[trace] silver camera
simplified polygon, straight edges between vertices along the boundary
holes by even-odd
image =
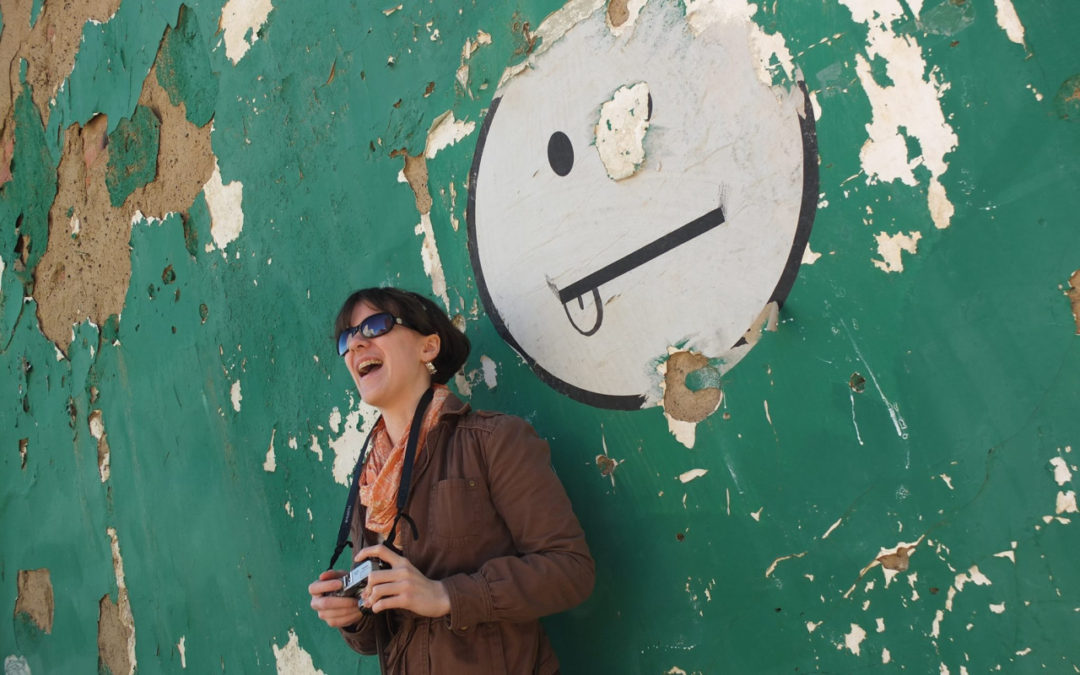
[[[341,589],[330,593],[328,595],[343,597],[357,597],[367,586],[371,571],[382,570],[385,566],[380,559],[374,558],[365,560],[352,568],[346,575],[341,578],[343,585]]]

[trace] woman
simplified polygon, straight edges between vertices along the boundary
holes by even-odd
[[[352,293],[340,310],[335,325],[340,352],[363,400],[381,412],[358,465],[358,499],[342,530],[362,544],[353,561],[380,560],[385,568],[372,571],[360,598],[326,595],[342,590],[344,571],[326,570],[309,587],[312,607],[329,626],[339,628],[349,646],[363,654],[378,654],[383,673],[555,673],[559,663],[537,619],[576,606],[588,597],[594,582],[594,564],[565,491],[551,468],[548,446],[527,423],[516,417],[471,409],[444,386],[468,357],[470,342],[432,301],[414,293],[391,288],[369,288]]]

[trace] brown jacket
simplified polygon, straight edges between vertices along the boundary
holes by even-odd
[[[468,405],[451,395],[416,461],[406,512],[415,522],[420,536],[415,541],[407,524],[401,521],[395,541],[407,559],[429,578],[443,580],[450,597],[451,613],[446,617],[431,619],[392,609],[386,618],[393,633],[383,653],[388,673],[418,675],[430,673],[556,673],[559,664],[538,619],[576,606],[588,598],[594,583],[594,563],[565,491],[551,466],[548,446],[523,419],[507,415],[471,410]],[[367,616],[352,630],[341,631],[351,648],[363,654],[376,653],[375,623],[384,618]],[[357,503],[351,531],[352,541],[362,541],[363,506]]]

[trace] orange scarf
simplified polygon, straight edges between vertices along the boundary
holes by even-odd
[[[397,512],[396,502],[400,484],[408,434],[403,435],[397,444],[392,444],[381,416],[373,432],[372,447],[360,478],[359,494],[361,503],[366,509],[365,528],[388,538]],[[419,433],[415,462],[424,446],[428,432],[433,428],[439,417],[442,407],[450,392],[444,385],[435,384],[433,397],[424,415]]]

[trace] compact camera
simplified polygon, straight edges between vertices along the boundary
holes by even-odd
[[[330,593],[328,595],[343,597],[357,597],[367,586],[370,572],[385,569],[385,565],[379,558],[371,558],[357,564],[342,578],[343,585],[341,589]]]

